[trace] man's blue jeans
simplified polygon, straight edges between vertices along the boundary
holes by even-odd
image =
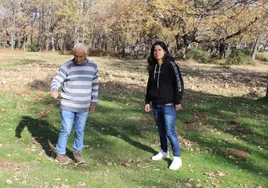
[[[180,155],[180,145],[179,140],[176,134],[175,128],[176,112],[175,108],[173,104],[170,104],[166,105],[153,105],[152,109],[158,129],[159,134],[160,138],[161,149],[165,152],[169,151],[168,150],[168,138],[170,142],[172,147],[173,152],[173,156],[175,156],[179,157]]]
[[[68,138],[71,132],[73,126],[74,124],[74,132],[75,130],[74,137],[73,150],[74,152],[78,152],[82,151],[84,144],[84,131],[88,115],[88,111],[86,112],[75,112],[65,111],[61,110],[61,129],[56,146],[56,152],[59,154],[65,154],[66,152],[66,147],[68,140]]]

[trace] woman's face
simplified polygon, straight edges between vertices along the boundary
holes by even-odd
[[[162,60],[164,56],[166,53],[163,48],[159,45],[156,45],[154,48],[154,56],[156,59],[157,60]]]

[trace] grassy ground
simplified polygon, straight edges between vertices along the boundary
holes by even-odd
[[[172,160],[153,161],[149,158],[159,150],[159,143],[157,131],[151,115],[144,112],[144,89],[147,78],[145,69],[146,65],[145,61],[125,61],[107,58],[91,58],[98,63],[101,80],[101,91],[99,103],[95,112],[89,115],[85,136],[85,147],[82,153],[87,163],[77,166],[73,164],[61,165],[54,161],[54,148],[60,127],[59,101],[50,98],[48,91],[50,79],[56,72],[60,64],[72,57],[52,53],[36,53],[14,52],[6,50],[0,50],[0,153],[0,187],[59,187],[63,188],[72,187],[196,187],[268,187],[268,101],[263,98],[256,99],[256,96],[262,96],[263,81],[265,70],[255,70],[256,67],[239,67],[242,69],[231,69],[242,75],[241,70],[247,70],[247,75],[254,75],[257,84],[253,86],[260,92],[251,97],[239,90],[247,90],[248,81],[238,80],[229,86],[222,93],[218,71],[221,67],[212,67],[208,70],[202,66],[185,64],[180,61],[185,82],[186,90],[183,105],[183,110],[178,113],[178,118],[176,125],[181,144],[183,165],[179,171],[169,171],[168,166]],[[68,143],[68,154],[71,158],[73,134]],[[190,70],[195,66],[199,69]]]

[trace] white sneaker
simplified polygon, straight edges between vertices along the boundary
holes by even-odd
[[[160,152],[152,157],[152,160],[160,160],[164,158],[169,158],[169,153],[167,152],[163,152],[162,148],[160,151]]]
[[[169,165],[169,169],[174,170],[178,170],[182,165],[182,161],[180,157],[174,157],[174,158],[170,166]]]

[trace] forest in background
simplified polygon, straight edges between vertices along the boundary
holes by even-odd
[[[197,49],[209,52],[212,56],[216,56],[220,59],[226,57],[226,53],[232,49],[249,49],[252,57],[254,60],[256,51],[262,51],[267,49],[268,45],[267,41],[268,5],[268,0],[152,0],[40,0],[1,0],[0,5],[0,48],[21,49],[27,51],[70,51],[74,43],[81,42],[88,44],[91,50],[102,55],[108,54],[134,55],[138,57],[147,57],[151,44],[156,40],[162,40],[167,43],[172,53],[178,57],[185,58],[191,49]]]

